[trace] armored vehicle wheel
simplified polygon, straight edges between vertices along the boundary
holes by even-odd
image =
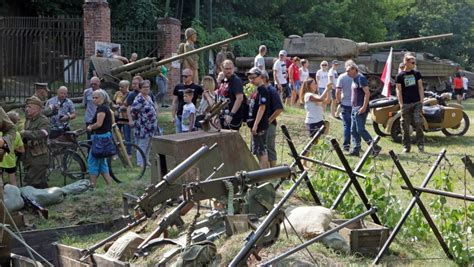
[[[455,127],[451,128],[446,128],[441,130],[445,136],[462,136],[468,131],[470,124],[469,118],[467,114],[464,111],[463,113],[463,117],[460,123],[460,124]]]
[[[384,107],[394,105],[398,103],[398,99],[396,98],[390,98],[392,99],[386,98],[382,98],[378,99],[375,99],[370,101],[369,104],[369,108],[373,108]]]
[[[389,135],[389,134],[382,131],[378,123],[377,122],[373,122],[373,127],[376,134],[382,137],[385,137]]]

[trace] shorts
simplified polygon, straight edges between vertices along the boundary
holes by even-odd
[[[92,150],[90,150],[89,153],[87,161],[88,169],[89,174],[98,176],[99,174],[104,173],[109,173],[109,170],[107,162],[107,158],[95,158],[92,154]],[[102,137],[103,137],[111,134],[112,133],[108,132],[103,134],[97,134]]]
[[[314,136],[319,129],[324,125],[324,121],[319,121],[321,122],[313,123],[306,123],[305,125],[308,132],[310,136],[310,137]]]
[[[463,89],[454,89],[454,94],[457,95],[461,95],[462,97],[463,93]]]
[[[267,149],[266,142],[267,130],[263,130],[259,132],[258,131],[256,135],[252,135],[252,153],[255,155],[259,156],[263,156],[267,155]]]
[[[277,155],[275,146],[276,130],[276,125],[274,124],[270,124],[267,130],[266,138],[267,152],[269,161],[276,161],[277,159]]]
[[[282,86],[283,93],[282,91],[283,95],[283,97],[284,99],[292,97],[291,96],[291,89],[288,83],[280,85]]]
[[[12,174],[16,173],[17,169],[16,165],[15,167],[9,168],[2,167],[1,169],[8,174]]]
[[[322,95],[324,92],[325,88],[323,87],[319,87],[319,95]]]
[[[292,85],[292,90],[295,90],[297,94],[298,92],[299,94],[299,91],[301,87],[301,82],[302,81],[299,80],[295,81],[295,83],[294,88]]]

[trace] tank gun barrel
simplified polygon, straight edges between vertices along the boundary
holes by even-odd
[[[389,46],[402,44],[415,42],[424,41],[435,40],[452,37],[454,33],[447,33],[449,34],[444,34],[428,36],[420,37],[405,39],[389,41],[373,43],[367,43],[365,42],[357,43],[357,46],[359,50],[359,52],[368,51],[366,50],[377,48]]]
[[[243,38],[248,36],[248,32],[240,35],[233,37],[202,47],[196,49],[191,51],[162,60],[156,63],[159,66],[181,59],[210,49],[211,49]]]

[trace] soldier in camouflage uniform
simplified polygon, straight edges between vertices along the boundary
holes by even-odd
[[[46,117],[52,116],[54,112],[50,107],[45,105],[47,100],[48,100],[48,96],[50,92],[50,90],[47,83],[41,83],[37,82],[36,84],[35,82],[35,94],[32,96],[34,96],[41,100],[43,104],[43,115],[48,116]]]
[[[38,188],[48,188],[46,174],[49,162],[49,157],[48,152],[47,141],[49,133],[49,120],[42,113],[43,103],[39,98],[32,96],[26,100],[26,120],[24,129],[21,133],[25,146],[25,153],[23,159],[23,164],[26,171],[25,180],[25,184]]]

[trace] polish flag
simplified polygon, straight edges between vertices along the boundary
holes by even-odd
[[[390,88],[391,71],[392,67],[392,52],[393,48],[391,48],[389,55],[384,68],[383,72],[381,76],[381,80],[384,84],[384,86],[382,90],[382,95],[383,95],[390,98],[390,93],[391,95]]]

